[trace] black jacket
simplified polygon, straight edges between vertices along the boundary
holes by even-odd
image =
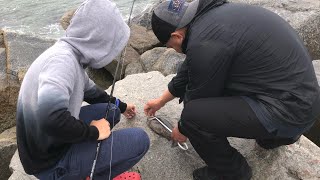
[[[271,116],[273,121],[278,121],[285,125],[304,127],[314,122],[316,117],[319,113],[319,88],[309,53],[293,28],[284,20],[277,15],[263,8],[242,4],[228,3],[215,7],[208,1],[200,1],[201,6],[198,10],[202,10],[188,27],[183,49],[186,55],[186,59],[177,74],[168,85],[169,90],[174,96],[182,98],[185,104],[194,99],[211,97],[234,96],[246,96],[257,102],[262,112]]]

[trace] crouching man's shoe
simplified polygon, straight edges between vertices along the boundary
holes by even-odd
[[[209,172],[208,166],[207,166],[200,168],[193,171],[193,180],[222,180],[222,177],[220,177],[212,172]]]
[[[208,166],[203,167],[195,170],[193,172],[193,180],[250,180],[252,176],[252,171],[250,167],[246,162],[241,168],[239,172],[240,173],[229,175],[224,175],[222,176],[210,171],[209,170]]]

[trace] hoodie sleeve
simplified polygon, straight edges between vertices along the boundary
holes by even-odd
[[[115,104],[116,98],[114,97],[112,97],[110,101],[110,96],[103,90],[94,83],[86,74],[87,78],[87,81],[85,89],[84,100],[85,101],[90,104],[103,103],[108,103],[109,101],[114,104]],[[119,100],[119,108],[122,114],[126,109],[128,105],[120,100]]]
[[[76,74],[73,70],[75,65],[66,65],[65,60],[63,60],[67,57],[55,57],[54,59],[50,59],[40,72],[39,80],[38,101],[38,110],[37,112],[40,117],[39,125],[48,135],[53,137],[57,141],[67,143],[73,143],[80,142],[86,140],[94,140],[98,139],[99,133],[97,128],[93,126],[90,126],[72,116],[70,112],[68,111],[70,96],[73,92],[74,83],[77,79]]]

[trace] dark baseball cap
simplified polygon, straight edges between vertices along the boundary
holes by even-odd
[[[158,5],[153,12],[151,22],[152,28],[154,33],[157,37],[161,43],[166,44],[167,42],[170,38],[172,33],[178,29],[186,26],[191,22],[195,15],[197,11],[199,3],[199,0],[195,0],[191,2],[187,2],[186,0],[167,0]]]

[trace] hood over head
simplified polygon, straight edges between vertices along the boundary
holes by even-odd
[[[127,43],[130,35],[130,29],[124,21],[119,11],[114,3],[108,0],[88,0],[83,2],[77,10],[72,18],[69,26],[66,31],[66,36],[59,40],[64,41],[72,46],[80,57],[80,63],[85,66],[89,66],[96,69],[104,67],[108,64],[118,55],[119,55]]]

